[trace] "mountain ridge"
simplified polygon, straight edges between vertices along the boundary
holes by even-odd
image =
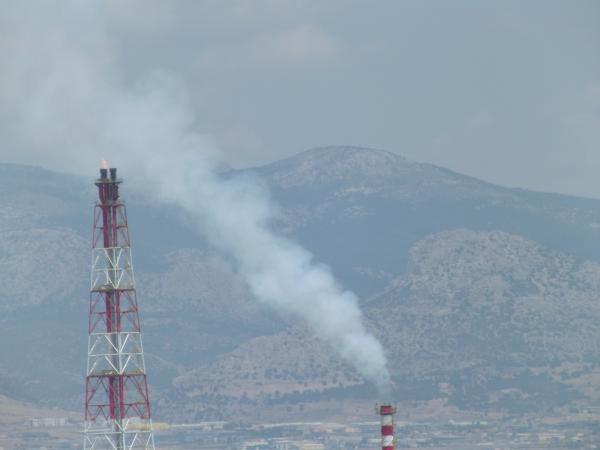
[[[593,324],[599,317],[596,291],[600,284],[600,201],[504,188],[428,164],[413,162],[392,153],[362,148],[311,149],[284,161],[242,171],[227,172],[225,178],[247,172],[264,181],[281,212],[271,225],[275,231],[305,246],[319,263],[328,264],[343,286],[360,295],[368,329],[381,339],[389,353],[394,380],[394,396],[400,401],[439,401],[453,407],[515,411],[597,402],[600,395],[586,384],[600,363]],[[229,257],[216,251],[172,208],[164,211],[123,186],[128,207],[149,377],[158,417],[194,420],[254,409],[262,418],[285,413],[288,406],[297,418],[302,404],[313,414],[330,415],[334,402],[368,403],[374,394],[357,374],[293,318],[271,312],[253,300]],[[0,364],[0,392],[19,399],[80,409],[86,346],[89,232],[94,191],[93,180],[29,168],[1,167],[8,175],[0,180],[0,210],[6,232],[0,242],[0,281],[5,288],[0,296],[0,353],[9,356],[10,367]],[[560,402],[546,396],[536,385],[560,392]],[[571,298],[571,308],[561,309],[561,297]],[[32,273],[20,270],[20,262],[36,268]],[[516,398],[505,397],[503,389],[512,389]],[[578,315],[576,305],[587,313]],[[225,382],[229,390],[218,387]]]

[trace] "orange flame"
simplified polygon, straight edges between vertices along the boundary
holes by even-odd
[[[109,165],[108,166],[108,161],[106,159],[102,159],[100,164],[100,168],[103,169],[108,169]]]

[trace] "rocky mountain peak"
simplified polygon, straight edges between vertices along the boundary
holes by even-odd
[[[265,166],[260,170],[261,174],[281,187],[292,187],[296,186],[339,182],[349,180],[373,178],[386,178],[396,176],[400,173],[407,171],[409,167],[415,164],[400,155],[387,151],[368,148],[349,146],[331,146],[311,149],[286,159]]]

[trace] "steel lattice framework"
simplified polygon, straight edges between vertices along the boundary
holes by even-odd
[[[119,186],[121,182],[116,176],[116,170],[103,168],[95,184],[98,189],[99,199],[94,208],[91,279],[89,311],[87,372],[86,376],[84,450],[115,450],[154,449],[154,442],[141,332],[125,203],[119,198]]]

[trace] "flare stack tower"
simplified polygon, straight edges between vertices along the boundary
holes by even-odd
[[[155,450],[140,323],[136,293],[126,209],[119,193],[121,181],[117,177],[117,170],[104,165],[95,184],[98,189],[98,198],[94,210],[92,246],[92,258],[88,334],[88,350],[85,399],[84,450]]]

